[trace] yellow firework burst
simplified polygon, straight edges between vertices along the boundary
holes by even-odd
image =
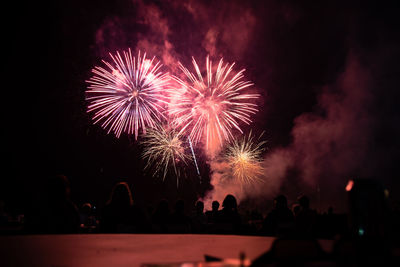
[[[179,134],[175,130],[160,126],[155,128],[149,129],[146,134],[142,143],[144,146],[144,150],[142,157],[147,160],[146,169],[150,168],[154,168],[153,176],[160,175],[165,179],[169,169],[173,170],[177,178],[177,184],[180,176],[180,166],[187,165],[187,161],[191,159],[190,154],[186,153],[185,144],[181,139]]]
[[[230,171],[224,176],[231,176],[225,178],[232,178],[241,183],[242,184],[249,184],[262,181],[261,177],[264,175],[265,171],[262,165],[262,154],[266,141],[260,141],[261,136],[255,140],[255,139],[251,132],[247,135],[237,140],[233,140],[227,147],[226,151],[224,155],[224,159],[228,162],[230,168],[229,169]]]

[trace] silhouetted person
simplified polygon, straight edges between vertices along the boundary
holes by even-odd
[[[81,231],[86,232],[90,232],[94,230],[97,226],[97,221],[95,216],[93,213],[93,209],[91,204],[89,203],[84,203],[81,207],[79,212],[80,218],[80,225]]]
[[[212,211],[214,212],[218,212],[219,208],[220,205],[218,201],[213,201],[212,204]]]
[[[266,235],[277,236],[285,236],[289,235],[293,232],[294,226],[294,218],[293,214],[287,205],[287,200],[284,195],[280,195],[274,199],[274,207],[272,211],[267,215],[263,222],[262,233]]]
[[[204,203],[201,201],[197,201],[195,207],[195,211],[192,217],[192,219],[193,231],[197,233],[206,231],[205,230],[205,227],[207,222],[207,218],[205,214],[204,213]]]
[[[153,227],[155,232],[159,232],[164,233],[168,232],[168,228],[167,225],[168,225],[170,221],[170,217],[169,204],[167,200],[166,199],[162,199],[159,203],[154,213],[153,212],[152,221]]]
[[[79,229],[79,215],[78,210],[74,203],[70,199],[70,184],[68,178],[63,175],[55,175],[57,176],[52,176],[48,179],[44,189],[45,189],[43,202],[38,212],[39,217],[36,225],[34,225],[35,229],[30,229],[35,232],[50,233],[77,233]]]
[[[175,204],[175,208],[173,213],[171,214],[168,228],[169,232],[182,233],[189,233],[191,230],[191,219],[185,214],[184,207],[184,201],[180,199]]]
[[[147,219],[148,220],[150,221],[148,222],[150,225],[154,211],[154,207],[150,204],[147,204],[146,207],[145,211],[145,215]]]
[[[92,205],[89,203],[84,203],[81,207],[79,211],[80,219],[80,221],[81,227],[85,226],[89,224],[88,221],[89,216],[91,216]]]
[[[106,204],[103,210],[101,222],[101,230],[104,232],[114,233],[131,232],[141,232],[145,231],[146,225],[145,215],[138,207],[134,206],[131,191],[127,183],[123,182],[119,182],[113,187],[110,198]]]
[[[298,202],[300,206],[300,210],[297,215],[295,219],[296,219],[296,224],[297,232],[300,236],[304,236],[308,237],[310,236],[314,236],[316,223],[317,215],[315,211],[310,209],[309,199],[308,197],[303,195],[298,198]]]
[[[269,250],[254,260],[250,266],[251,267],[280,266],[328,266],[343,266],[341,265],[335,265],[331,262],[327,262],[328,258],[327,255],[317,240],[313,239],[304,239],[276,238],[273,242]],[[350,267],[355,265],[346,265]]]
[[[325,238],[333,238],[335,234],[336,230],[334,229],[338,227],[338,224],[337,219],[333,211],[333,207],[329,207],[328,210],[327,214],[326,214],[322,216],[323,220],[323,225],[324,229],[321,231]]]
[[[385,186],[377,179],[373,177],[351,180],[352,186],[345,188],[348,193],[348,228],[349,234],[343,236],[336,241],[333,250],[333,254],[338,266],[400,266],[398,254],[394,252],[393,248],[398,246],[398,240],[392,239],[394,234],[389,225],[388,195]]]
[[[329,216],[333,215],[333,207],[330,206],[328,209],[328,214]]]
[[[229,233],[236,233],[240,230],[241,218],[237,210],[237,203],[236,199],[233,195],[229,194],[225,197],[225,198],[222,204],[223,209],[219,211],[218,214],[216,222],[225,228],[226,229],[219,229],[219,231],[221,231]]]
[[[292,212],[295,218],[296,218],[301,209],[300,205],[297,203],[296,203],[292,205]]]
[[[220,205],[218,201],[213,201],[212,204],[212,209],[211,211],[207,211],[206,214],[208,223],[215,223],[217,219],[219,208]]]

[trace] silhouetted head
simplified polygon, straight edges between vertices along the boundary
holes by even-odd
[[[50,199],[50,201],[59,200],[64,200],[69,198],[70,192],[70,185],[69,181],[67,177],[63,175],[54,175],[56,176],[51,176],[48,181],[47,188],[47,193]]]
[[[110,198],[108,202],[108,204],[115,205],[120,205],[129,206],[133,205],[133,201],[131,191],[129,188],[128,184],[125,182],[119,182],[113,187]]]
[[[299,213],[301,209],[300,205],[296,203],[297,204],[293,204],[292,209],[292,211],[295,216]]]
[[[307,196],[303,195],[299,197],[298,200],[298,201],[300,205],[303,209],[308,209],[309,207],[309,198]]]
[[[331,205],[328,209],[328,214],[331,214],[329,215],[333,214],[333,208]]]
[[[178,214],[183,214],[184,212],[184,200],[180,199],[176,201],[175,206],[175,212]]]
[[[229,194],[225,197],[225,198],[222,205],[224,209],[231,210],[236,210],[237,208],[237,203],[236,199],[233,195]]]
[[[169,213],[169,205],[168,200],[164,199],[162,199],[158,204],[158,205],[156,209],[155,213],[160,214],[164,214],[164,215]]]
[[[388,205],[388,191],[380,181],[374,177],[361,177],[353,180],[353,186],[348,190],[349,226],[351,233],[361,238],[375,239],[382,240],[383,237],[387,238],[393,234],[390,226],[389,228],[390,221],[388,217],[390,213]]]
[[[218,201],[213,201],[212,204],[212,210],[214,211],[218,211],[220,205]]]
[[[287,207],[287,199],[284,195],[281,195],[277,196],[274,200],[274,205],[276,209],[288,208]]]
[[[197,201],[196,204],[196,213],[203,213],[204,207],[204,203],[201,201]]]
[[[153,205],[149,204],[148,203],[147,207],[146,211],[147,209],[147,214],[151,215],[152,213],[153,215],[154,209]]]
[[[92,205],[89,203],[84,203],[81,208],[81,213],[86,214],[90,214],[92,209]]]

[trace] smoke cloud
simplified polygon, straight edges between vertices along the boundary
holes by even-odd
[[[346,181],[354,176],[368,175],[370,170],[366,171],[365,164],[367,160],[367,152],[373,137],[372,127],[375,120],[374,116],[371,112],[372,99],[370,74],[368,70],[361,66],[356,56],[350,55],[347,62],[344,72],[339,75],[335,83],[322,87],[322,92],[318,97],[318,103],[314,112],[302,114],[295,118],[292,133],[293,142],[287,147],[277,149],[268,154],[265,159],[266,176],[268,187],[260,190],[259,194],[272,193],[276,194],[288,177],[290,170],[296,169],[304,191],[311,190],[310,194],[315,197],[317,188],[324,187],[325,198],[333,197],[336,193],[342,195]],[[276,189],[271,191],[271,185]]]
[[[239,201],[248,198],[272,198],[282,191],[283,184],[288,182],[289,176],[296,170],[295,175],[301,185],[301,191],[296,193],[309,193],[311,197],[316,198],[317,188],[323,187],[324,197],[326,202],[336,194],[343,195],[344,187],[348,179],[370,174],[371,170],[365,167],[368,160],[368,150],[373,137],[373,126],[376,120],[371,111],[373,101],[371,91],[371,74],[365,67],[361,66],[356,56],[350,54],[344,72],[340,74],[334,84],[324,86],[321,93],[318,97],[318,103],[314,112],[305,113],[295,118],[292,133],[292,143],[286,147],[278,147],[267,153],[263,163],[265,170],[264,182],[255,187],[250,187],[232,183],[227,183],[221,178],[224,173],[229,173],[229,168],[226,164],[211,162],[213,191],[206,196],[209,202],[212,198],[221,202],[226,194],[233,193],[238,197]],[[290,196],[294,200],[296,195]],[[338,203],[339,206],[344,203]]]

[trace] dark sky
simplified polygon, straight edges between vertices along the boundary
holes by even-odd
[[[142,173],[143,163],[140,158],[141,148],[133,138],[123,135],[119,140],[91,122],[90,116],[86,113],[85,82],[91,75],[91,69],[110,53],[128,48],[145,50],[162,61],[166,70],[175,73],[177,60],[189,66],[192,55],[202,61],[208,53],[216,62],[222,55],[227,62],[236,62],[238,68],[246,68],[245,77],[254,82],[256,91],[262,95],[259,103],[260,111],[255,117],[251,128],[258,132],[266,131],[268,150],[265,155],[265,166],[268,177],[264,186],[252,196],[247,193],[240,198],[251,197],[265,202],[278,193],[286,193],[292,202],[300,193],[308,193],[314,201],[316,188],[320,188],[324,203],[343,207],[343,188],[349,177],[373,177],[380,180],[390,189],[395,200],[400,193],[398,164],[399,154],[399,92],[400,68],[398,8],[393,1],[378,2],[354,1],[139,1],[128,0],[108,1],[82,1],[71,0],[46,3],[18,2],[3,12],[10,12],[13,16],[3,22],[8,38],[5,38],[6,75],[3,79],[3,120],[2,124],[5,158],[0,193],[10,206],[20,207],[41,187],[46,176],[56,173],[65,173],[71,179],[73,200],[80,204],[88,200],[102,206],[116,180],[127,180],[132,187],[134,196],[138,203],[155,203],[162,197],[173,199],[180,197],[193,202],[209,188],[210,176],[201,185],[194,177],[184,180],[178,190],[171,178],[164,183]],[[208,168],[203,159],[202,170],[206,172]]]

